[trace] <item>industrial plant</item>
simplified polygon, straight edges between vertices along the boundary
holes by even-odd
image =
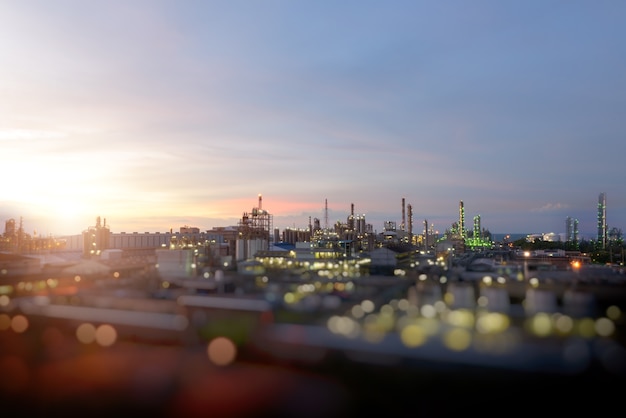
[[[414,414],[416,393],[435,400],[445,388],[445,397],[476,399],[479,404],[498,402],[525,389],[548,385],[545,392],[553,397],[555,387],[578,398],[600,385],[610,390],[626,383],[626,321],[626,271],[623,260],[623,244],[613,263],[599,263],[581,249],[575,220],[567,218],[567,248],[553,248],[547,238],[527,236],[522,245],[512,240],[494,241],[477,214],[468,229],[464,201],[459,201],[459,218],[441,235],[427,221],[416,231],[412,206],[401,199],[400,221],[388,220],[380,233],[351,204],[344,221],[329,223],[327,199],[322,216],[309,220],[308,228],[277,230],[260,194],[256,205],[243,212],[237,225],[204,230],[188,225],[162,233],[112,232],[106,218],[98,218],[79,235],[54,240],[25,234],[20,222],[7,221],[0,254],[0,405],[29,415],[106,416],[130,412],[151,417],[202,416],[254,404],[253,412],[237,416],[298,416],[320,402],[331,402],[313,415],[342,417],[387,412],[390,402],[402,413]],[[620,242],[621,234],[606,228],[606,202],[601,194],[598,210],[598,248]],[[305,393],[312,405],[300,403]],[[453,412],[467,412],[464,405]]]

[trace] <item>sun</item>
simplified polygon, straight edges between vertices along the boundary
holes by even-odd
[[[51,211],[55,213],[56,218],[64,220],[71,220],[81,216],[84,214],[85,206],[79,201],[67,199],[61,199],[50,202],[50,207]]]

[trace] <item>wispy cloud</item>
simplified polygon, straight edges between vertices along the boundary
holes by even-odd
[[[559,203],[548,203],[543,206],[538,208],[531,209],[531,212],[553,212],[568,208],[569,207],[567,204]]]
[[[3,130],[0,130],[0,141],[17,141],[24,140],[47,139],[58,139],[63,138],[67,136],[67,134],[63,132],[53,131],[38,130],[22,129],[7,129]]]

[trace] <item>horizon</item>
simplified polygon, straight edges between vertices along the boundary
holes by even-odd
[[[77,235],[96,225],[97,218],[110,229],[112,233],[166,233],[170,231],[176,233],[183,227],[194,227],[203,232],[216,228],[225,227],[237,227],[244,213],[250,214],[253,210],[259,207],[257,199],[257,205],[253,205],[249,208],[241,211],[239,218],[213,219],[205,217],[180,217],[172,218],[168,223],[164,220],[134,222],[130,219],[124,220],[120,223],[102,215],[96,215],[91,220],[81,227],[73,231],[67,230],[55,233],[43,232],[42,228],[33,227],[38,218],[36,217],[29,219],[22,218],[24,232],[31,235],[59,237]],[[308,214],[302,214],[298,216],[280,216],[281,223],[277,224],[271,211],[267,209],[267,205],[263,203],[263,209],[273,216],[272,229],[278,228],[281,232],[287,228],[302,229],[308,228],[309,216],[312,224],[315,218],[319,219],[324,229],[325,213],[324,207],[318,215]],[[489,227],[481,214],[481,228],[487,230],[493,235],[507,235],[524,236],[536,234],[551,234],[564,235],[566,217],[562,219],[563,228],[559,230],[539,230],[533,229],[524,232],[510,228],[496,231]],[[384,222],[391,221],[396,223],[396,227],[400,229],[402,222],[401,206],[397,214],[384,218],[379,214],[377,220],[378,224],[373,223],[366,213],[362,213],[355,210],[355,216],[365,216],[366,224],[371,224],[375,233],[381,232],[384,228]],[[328,227],[331,228],[337,222],[345,223],[350,213],[350,208],[345,212],[332,209],[329,203],[328,212]],[[433,226],[436,233],[440,235],[452,227],[452,223],[458,223],[459,219],[449,219],[448,224],[435,223],[428,219],[429,225]],[[468,213],[467,205],[464,201],[466,231],[473,230],[473,215]],[[597,232],[581,229],[579,224],[579,239],[595,239]],[[416,223],[414,215],[413,230],[416,234],[423,233],[423,220]],[[10,216],[4,220],[5,223],[12,218],[19,227],[20,217]],[[76,225],[75,218],[72,224]],[[608,222],[609,228],[613,226]],[[404,216],[408,218],[406,211]],[[297,224],[297,220],[303,221]],[[181,221],[175,225],[175,221]],[[167,223],[172,225],[167,227]],[[60,225],[64,225],[61,221]]]
[[[581,233],[595,235],[598,194],[607,194],[607,226],[626,230],[626,194],[624,188],[626,57],[626,2],[547,2],[536,0],[514,3],[491,0],[438,2],[395,0],[393,5],[362,1],[269,2],[197,2],[98,0],[62,0],[54,2],[6,2],[0,15],[0,48],[5,65],[0,66],[0,145],[3,151],[0,219],[24,219],[25,232],[54,236],[87,229],[99,215],[116,231],[168,231],[188,224],[202,229],[236,224],[261,194],[277,228],[306,227],[309,217],[323,219],[327,198],[330,223],[347,220],[351,204],[379,232],[385,221],[401,222],[401,198],[413,208],[414,231],[426,220],[441,232],[458,220],[458,202],[465,201],[467,227],[477,215],[488,231],[528,231],[561,233],[567,217],[578,219]]]

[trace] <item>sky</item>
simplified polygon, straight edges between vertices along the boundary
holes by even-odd
[[[234,224],[261,204],[272,216],[274,228],[307,228],[310,219],[345,222],[352,209],[380,232],[387,220],[401,224],[403,207],[411,206],[414,233],[422,232],[424,220],[441,232],[459,220],[459,202],[463,200],[467,227],[480,215],[481,226],[493,233],[564,233],[566,217],[578,219],[580,234],[595,237],[598,194],[607,194],[607,225],[626,231],[626,24],[626,1],[486,0],[403,1],[159,0],[0,0],[0,221],[16,219],[30,235],[77,235],[103,217],[112,232],[163,232],[189,225],[205,230]]]

